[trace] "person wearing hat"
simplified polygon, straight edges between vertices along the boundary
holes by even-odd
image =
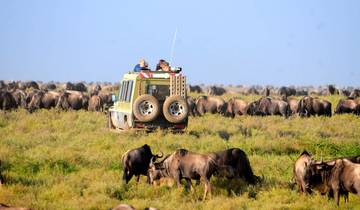
[[[142,70],[150,70],[148,69],[148,65],[147,63],[144,59],[140,59],[139,63],[136,65],[135,64],[134,71],[135,72],[140,72]]]

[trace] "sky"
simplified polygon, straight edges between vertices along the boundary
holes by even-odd
[[[131,71],[140,58],[144,58],[153,69],[160,58],[170,61],[172,66],[181,66],[190,84],[258,85],[317,85],[334,84],[338,86],[359,86],[360,72],[360,1],[354,0],[305,0],[301,1],[291,0],[234,1],[190,0],[175,1],[163,0],[141,1],[131,0],[0,0],[0,79],[7,80],[68,81],[105,81],[114,82],[119,81],[124,73]]]

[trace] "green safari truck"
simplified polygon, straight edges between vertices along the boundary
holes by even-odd
[[[176,130],[182,130],[186,128],[188,123],[188,106],[186,100],[186,77],[181,74],[181,68],[176,71],[165,72],[163,71],[152,71],[130,72],[125,74],[120,82],[120,88],[119,93],[113,106],[109,108],[108,117],[108,124],[109,128],[119,130],[137,129],[146,130],[153,130],[158,128],[162,128]]]

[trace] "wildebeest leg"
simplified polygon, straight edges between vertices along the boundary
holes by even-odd
[[[137,175],[136,178],[137,184],[139,182],[140,176],[141,175]]]
[[[349,192],[347,191],[345,191],[343,192],[344,196],[345,203],[348,203],[349,197],[348,199]]]
[[[339,198],[340,196],[339,189],[334,189],[336,190],[333,190],[335,201],[338,206],[339,206]]]
[[[211,197],[211,188],[210,181],[209,180],[205,178],[205,189],[203,199],[203,201],[205,201],[207,193],[209,193]]]
[[[173,177],[176,182],[178,188],[182,186],[181,185],[180,179],[181,179],[179,174],[175,174]]]
[[[133,175],[129,170],[125,169],[123,173],[123,182],[124,180],[126,184],[129,182]]]
[[[188,191],[190,189],[193,193],[194,189],[192,185],[191,179],[187,178],[186,179],[186,184],[187,182],[186,187]]]

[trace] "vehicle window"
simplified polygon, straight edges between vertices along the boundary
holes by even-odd
[[[126,102],[130,102],[131,98],[131,96],[133,85],[133,81],[128,81],[128,85],[126,97]]]
[[[147,94],[153,95],[156,98],[160,101],[163,101],[167,98],[165,97],[170,95],[170,92],[169,85],[148,85],[147,88]]]

